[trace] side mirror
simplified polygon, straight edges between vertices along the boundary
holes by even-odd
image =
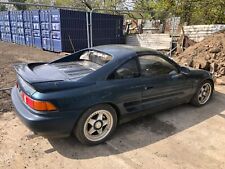
[[[190,69],[186,67],[180,67],[180,73],[185,75],[189,75],[190,71]]]

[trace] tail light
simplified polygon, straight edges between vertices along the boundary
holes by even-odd
[[[35,100],[26,95],[24,92],[21,92],[21,95],[22,99],[24,102],[25,103],[31,108],[38,111],[53,111],[58,109],[51,103],[47,101],[41,101]]]

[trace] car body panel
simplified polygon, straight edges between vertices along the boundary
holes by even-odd
[[[187,80],[186,79],[185,77],[181,75],[180,77],[172,79],[172,77],[168,76],[164,76],[153,78],[147,78],[143,79],[143,84],[146,84],[145,90],[143,91],[142,98],[143,105],[145,108],[143,109],[157,109],[157,107],[165,106],[166,107],[170,106],[171,104],[175,105],[180,103],[184,103],[190,100],[193,95],[193,87],[191,82]]]
[[[16,87],[15,86],[12,90],[11,95],[13,99],[12,100],[13,104],[15,108],[16,112],[17,115],[26,126],[35,133],[43,136],[54,137],[64,137],[69,136],[74,125],[76,120],[78,117],[76,113],[69,113],[59,114],[61,113],[47,114],[43,113],[43,114],[38,113],[33,110],[29,109],[26,105],[24,105],[20,97]]]
[[[169,58],[156,51],[143,48],[123,45],[105,45],[79,51],[73,54],[48,63],[35,63],[27,65],[25,64],[16,66],[17,76],[23,80],[19,81],[19,89],[15,87],[12,91],[12,100],[19,116],[26,125],[32,130],[40,135],[49,136],[64,136],[71,133],[78,120],[87,110],[96,105],[101,104],[110,104],[117,112],[119,124],[143,115],[156,112],[170,107],[189,102],[197,90],[201,82],[208,79],[212,81],[211,75],[207,72],[203,70],[189,69],[189,73],[185,74],[180,71],[180,66]],[[154,54],[163,58],[175,66],[178,71],[176,74],[145,78],[141,74],[137,77],[128,79],[108,79],[110,75],[122,65],[132,59],[144,54]],[[94,71],[76,64],[82,52],[89,50],[99,51],[106,54],[112,56],[112,60]],[[53,112],[38,112],[31,109],[23,103],[18,90],[21,90],[28,94],[32,99],[51,102],[57,107],[57,111]],[[27,85],[31,86],[31,90],[25,89]]]

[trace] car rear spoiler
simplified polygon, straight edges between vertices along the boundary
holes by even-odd
[[[22,63],[20,64],[16,64],[15,63],[14,68],[17,74],[18,75],[24,80],[30,84],[34,84],[33,83],[42,81],[44,79],[40,79],[40,77],[37,77],[34,72],[30,69],[30,65],[32,65],[32,63],[28,64],[26,63]],[[45,63],[37,63],[34,65],[40,65]]]
[[[55,91],[70,89],[75,88],[88,86],[94,84],[94,82],[84,82],[70,81],[59,79],[57,79],[51,80],[51,74],[50,74],[45,77],[49,77],[49,79],[44,78],[41,76],[36,75],[35,72],[32,71],[32,68],[39,65],[46,64],[44,63],[32,63],[28,64],[22,63],[24,64],[20,64],[14,65],[17,75],[30,85],[36,90],[40,92],[44,92]],[[50,72],[46,72],[47,74]]]
[[[51,79],[51,72],[46,71],[46,74],[50,74],[45,76],[46,77],[50,77],[48,78],[44,78],[43,76],[39,76],[33,72],[32,68],[33,69],[36,66],[43,65],[41,64],[46,64],[46,62],[41,62],[37,63],[28,63],[30,64],[24,63],[14,65],[15,70],[17,74],[18,75],[24,80],[28,83],[32,85],[32,84],[44,82],[58,81],[62,81],[62,79]]]

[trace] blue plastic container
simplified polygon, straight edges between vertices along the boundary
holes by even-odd
[[[52,51],[56,52],[60,52],[64,51],[69,52],[75,51],[88,47],[87,36],[86,16],[86,12],[82,12],[67,10],[57,9],[54,9],[50,10],[42,10],[40,13],[40,18],[41,26],[40,24],[42,35],[42,44],[43,49]]]
[[[0,36],[3,41],[12,41],[19,44],[24,44],[28,46],[32,46],[46,50],[57,52],[71,52],[86,48],[90,42],[87,37],[90,36],[90,31],[91,30],[87,31],[87,22],[86,18],[88,18],[88,24],[90,24],[90,13],[86,12],[68,10],[58,9],[51,9],[47,10],[15,11],[8,11],[0,12]],[[123,28],[123,16],[95,13],[93,13],[92,17],[93,39],[93,46],[107,44],[111,44],[124,43]]]
[[[3,15],[1,11],[0,13],[0,40],[2,40],[2,30],[4,29],[3,26]]]
[[[24,30],[23,13],[25,11],[10,11],[10,22],[12,38],[12,42],[23,45],[25,45],[25,37]]]
[[[40,10],[34,10],[32,11],[31,12],[31,16],[32,28],[31,26],[32,34],[32,38],[33,36],[32,42],[33,46],[37,48],[41,48],[42,50],[42,40],[41,36],[40,17]]]
[[[28,46],[33,46],[33,42],[32,27],[32,11],[27,10],[23,12],[23,16],[24,28],[24,32],[25,44]]]
[[[33,37],[28,35],[25,35],[25,44],[28,46],[33,46]]]
[[[48,10],[41,10],[40,13],[40,26],[41,30],[42,42],[42,47],[45,51],[46,50],[52,51],[51,47],[50,32],[51,31],[50,26],[50,15]]]
[[[0,16],[1,24],[0,22],[1,28],[0,27],[1,32],[1,39],[2,41],[11,42],[12,40],[11,28],[10,19],[9,11],[5,11],[1,12],[1,18]]]

